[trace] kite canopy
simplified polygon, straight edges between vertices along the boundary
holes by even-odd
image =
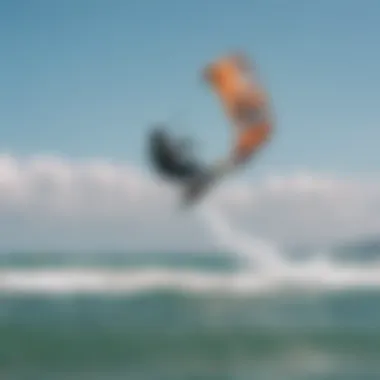
[[[225,113],[230,120],[235,134],[236,141],[233,148],[233,153],[237,159],[242,158],[246,158],[262,146],[269,139],[272,129],[272,125],[268,108],[268,100],[265,91],[255,80],[252,68],[245,56],[241,55],[231,55],[220,59],[207,66],[204,71],[204,78],[218,96]]]

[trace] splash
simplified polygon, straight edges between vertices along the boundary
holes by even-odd
[[[365,283],[365,275],[369,275],[368,268],[345,268],[340,264],[332,261],[328,251],[324,252],[315,252],[308,261],[304,262],[298,263],[286,257],[284,253],[274,244],[250,235],[239,230],[233,226],[225,216],[216,209],[210,206],[206,206],[198,210],[200,216],[204,224],[210,231],[215,241],[221,248],[229,250],[232,254],[237,255],[242,265],[242,272],[251,272],[254,268],[256,278],[267,279],[272,285],[277,284],[298,288],[307,284],[311,286],[315,289],[318,289],[321,282],[325,282],[332,285],[337,284],[338,287],[356,280],[360,283]]]
[[[285,270],[286,264],[279,249],[273,244],[252,236],[242,231],[236,230],[223,214],[209,205],[199,209],[199,215],[202,221],[210,231],[216,243],[220,248],[228,250],[237,255],[242,264],[244,269],[250,270],[254,267],[263,272],[274,274]]]

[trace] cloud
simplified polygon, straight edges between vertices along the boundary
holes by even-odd
[[[61,250],[111,250],[150,251],[176,250],[189,251],[215,248],[205,225],[201,224],[195,212],[183,212],[179,206],[179,195],[175,189],[160,181],[150,173],[139,170],[133,166],[96,159],[85,161],[77,161],[51,156],[40,156],[25,158],[3,155],[0,159],[0,249]],[[269,176],[251,183],[224,183],[208,199],[207,203],[221,211],[235,223],[249,233],[280,242],[291,243],[349,238],[379,232],[380,182],[373,179],[344,179],[307,173],[298,173],[285,176]]]
[[[373,178],[361,179],[340,178],[329,175],[313,174],[304,172],[285,176],[269,176],[258,183],[241,185],[236,189],[236,193],[226,194],[225,208],[244,226],[256,234],[285,243],[321,243],[339,240],[351,240],[378,233],[380,229],[379,209],[380,205],[380,181]],[[233,201],[234,195],[238,201]]]

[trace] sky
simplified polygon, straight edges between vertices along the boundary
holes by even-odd
[[[328,235],[347,236],[377,232],[379,198],[376,194],[380,134],[379,123],[380,53],[378,47],[380,4],[377,0],[323,0],[316,2],[300,0],[244,0],[216,2],[172,0],[151,1],[91,0],[48,1],[4,0],[0,2],[0,87],[0,154],[0,203],[3,208],[0,221],[6,236],[2,243],[4,249],[43,247],[54,249],[93,247],[122,247],[126,249],[166,249],[170,245],[177,249],[190,249],[192,230],[207,235],[197,222],[174,213],[170,195],[164,210],[147,164],[145,136],[152,123],[159,121],[169,122],[175,134],[193,137],[200,155],[209,160],[225,155],[230,143],[229,128],[215,97],[200,78],[201,69],[214,59],[233,50],[242,50],[257,62],[261,79],[270,92],[276,119],[276,132],[270,145],[257,161],[248,166],[238,178],[255,182],[259,189],[275,176],[281,178],[283,210],[269,194],[260,208],[250,204],[257,188],[250,184],[249,200],[241,219],[249,230],[279,241],[296,239],[298,225],[306,226],[301,237],[318,239]],[[305,217],[293,211],[301,206],[292,203],[305,189],[305,183],[318,187],[310,193],[324,192],[322,204],[329,210],[338,201],[331,194],[339,190],[339,215],[333,227],[322,227],[328,215],[313,215],[317,208],[313,199]],[[84,199],[91,193],[96,205],[103,196],[111,197],[116,190],[121,203],[101,211],[94,227],[83,215],[95,222],[88,204],[75,205],[84,213],[79,220],[66,196]],[[143,186],[147,198],[137,202],[125,198],[136,186]],[[287,223],[295,232],[280,233],[279,220],[290,217]],[[166,222],[158,218],[153,224],[152,212],[155,202],[161,203],[160,213]],[[46,193],[60,204],[60,213],[45,200]],[[335,186],[333,191],[319,185],[325,178]],[[151,241],[153,248],[145,244],[147,231],[157,237]],[[235,190],[230,191],[230,199],[240,199]],[[181,231],[173,235],[173,225]],[[52,230],[47,234],[46,222]]]

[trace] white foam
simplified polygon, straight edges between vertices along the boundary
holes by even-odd
[[[284,268],[285,264],[278,249],[275,245],[258,238],[249,235],[234,228],[224,216],[214,208],[209,207],[199,209],[199,214],[204,224],[208,227],[216,242],[222,249],[228,249],[232,254],[237,255],[249,269],[253,263],[262,270],[274,272],[279,271]]]
[[[325,253],[317,255],[315,259],[301,263],[288,262],[276,246],[236,230],[216,209],[202,208],[199,214],[203,222],[209,229],[219,247],[229,249],[232,254],[244,259],[245,266],[243,270],[221,273],[209,271],[171,269],[159,267],[140,269],[68,269],[0,269],[0,292],[11,294],[76,294],[80,293],[97,294],[124,294],[135,295],[157,291],[167,291],[201,295],[216,294],[253,297],[270,294],[290,293],[346,291],[364,289],[380,290],[380,261],[364,265],[350,265],[332,262]]]
[[[28,269],[22,270],[10,269],[0,271],[0,292],[10,294],[76,294],[80,293],[97,294],[121,293],[130,295],[147,293],[155,291],[169,291],[192,294],[216,294],[242,296],[258,296],[272,293],[291,292],[320,292],[345,291],[359,289],[380,289],[380,262],[366,267],[332,267],[316,269],[314,265],[300,265],[280,274],[270,275],[245,272],[239,273],[219,273],[159,268],[150,268],[138,270],[76,269]]]

